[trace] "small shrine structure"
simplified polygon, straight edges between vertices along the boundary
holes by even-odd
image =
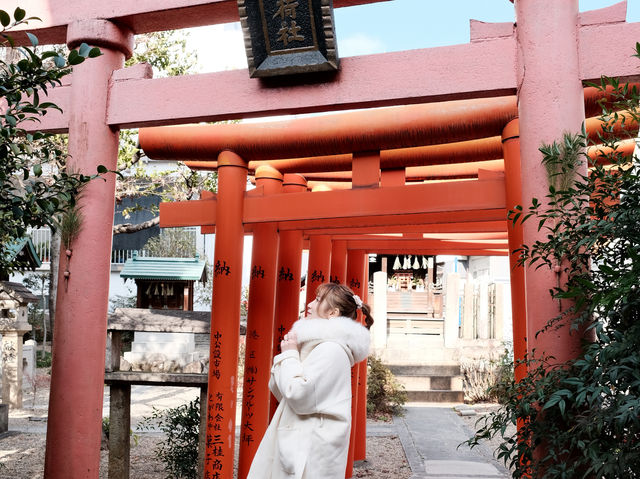
[[[163,309],[192,311],[194,299],[194,284],[197,280],[206,282],[207,274],[205,263],[196,253],[195,258],[181,258],[143,257],[134,252],[133,257],[127,260],[120,274],[122,278],[134,280],[137,287],[136,308],[151,309]]]

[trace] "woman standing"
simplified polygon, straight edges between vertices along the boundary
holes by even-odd
[[[343,479],[346,467],[351,424],[351,367],[368,356],[369,348],[369,328],[373,322],[369,307],[346,286],[333,283],[326,283],[318,286],[316,299],[307,306],[307,318],[297,321],[281,343],[282,353],[274,358],[269,388],[280,403],[256,453],[247,479]],[[363,311],[366,327],[356,321],[358,308]]]

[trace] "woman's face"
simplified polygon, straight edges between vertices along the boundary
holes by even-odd
[[[307,309],[307,318],[312,319],[328,319],[332,316],[331,312],[330,307],[322,298],[316,297],[312,302],[308,304]]]

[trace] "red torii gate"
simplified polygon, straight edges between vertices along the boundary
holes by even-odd
[[[518,114],[520,121],[520,144],[508,134],[504,147],[522,155],[522,199],[545,196],[545,174],[539,160],[538,145],[559,138],[564,131],[577,131],[584,118],[582,81],[600,78],[601,74],[631,79],[638,74],[636,64],[629,60],[632,50],[629,39],[640,37],[640,24],[625,24],[626,2],[602,10],[578,14],[578,0],[558,2],[515,0],[517,25],[472,23],[470,44],[343,59],[339,75],[329,84],[272,88],[248,77],[246,70],[162,79],[150,79],[150,69],[140,66],[122,70],[124,57],[131,54],[132,34],[238,20],[234,0],[146,0],[124,3],[114,0],[76,4],[60,0],[7,0],[2,8],[11,9],[19,5],[44,21],[28,29],[39,36],[41,43],[66,43],[72,47],[83,41],[101,48],[104,55],[76,67],[70,83],[51,91],[51,99],[64,109],[65,114],[50,114],[36,127],[50,131],[69,131],[70,167],[92,174],[99,164],[115,169],[118,129],[270,115],[431,102],[462,98],[481,98],[518,94]],[[113,220],[113,180],[90,184],[80,202],[87,212],[84,227],[74,245],[71,260],[62,259],[61,272],[67,267],[71,273],[67,288],[59,291],[45,474],[49,478],[97,477],[98,472],[111,228]],[[555,281],[553,273],[525,270],[527,295],[521,306],[529,315],[530,348],[541,323],[554,314],[552,301],[541,301]],[[389,223],[399,225],[414,222],[432,225],[489,219],[500,222],[499,208],[446,214],[441,211],[391,216]],[[577,343],[565,332],[554,338],[538,337],[534,346],[561,359],[575,354]],[[332,224],[358,228],[372,224],[373,216],[338,220]],[[538,237],[533,224],[525,226],[522,237],[529,244]],[[331,228],[324,219],[304,221],[307,228]],[[376,0],[335,0],[336,7],[372,2]],[[289,220],[281,229],[298,229],[304,220]],[[179,102],[171,101],[173,91],[191,92]],[[512,204],[513,195],[507,192],[507,204]],[[201,93],[216,90],[216,96]],[[505,161],[508,176],[511,161]],[[528,336],[521,328],[516,334]]]
[[[474,181],[452,181],[404,186],[404,175],[395,175],[390,182],[400,186],[379,186],[390,170],[382,167],[382,153],[366,152],[394,146],[406,148],[387,151],[389,156],[411,155],[427,137],[431,143],[440,140],[438,133],[444,130],[431,106],[416,105],[411,107],[392,108],[264,124],[226,125],[144,129],[140,131],[140,141],[148,156],[155,158],[222,158],[231,148],[245,156],[263,159],[243,162],[236,155],[233,171],[255,168],[257,190],[244,193],[244,204],[236,198],[234,213],[240,215],[245,231],[268,224],[274,225],[285,234],[293,234],[298,242],[280,248],[280,255],[286,255],[287,272],[294,287],[288,291],[278,290],[278,300],[284,296],[293,308],[275,312],[277,323],[274,333],[274,353],[283,334],[297,318],[297,290],[302,233],[310,239],[310,249],[307,300],[313,297],[317,285],[325,281],[331,260],[331,240],[344,242],[350,258],[352,286],[363,287],[363,258],[365,252],[431,254],[508,255],[507,222],[490,222],[485,228],[499,230],[499,234],[483,233],[483,224],[476,223],[477,232],[454,235],[420,233],[420,220],[433,213],[458,214],[465,211],[494,210],[499,218],[506,219],[506,195],[511,195],[512,206],[519,203],[518,154],[505,147],[504,156],[511,167],[508,182],[512,191],[506,188],[504,174],[479,171]],[[287,194],[268,194],[263,190],[265,180],[283,177],[273,165],[320,171],[345,167],[345,156],[351,167],[352,190],[306,192],[303,179],[296,175],[284,175],[297,180],[300,191]],[[228,213],[230,207],[208,194],[206,200],[161,204],[161,226],[218,226],[218,234],[226,236],[223,244],[239,245],[241,233],[237,229],[235,238],[217,222],[218,211]],[[439,104],[441,111],[462,112],[466,121],[472,122],[477,129],[467,132],[463,126],[446,130],[445,141],[494,131],[494,123],[510,121],[499,106],[506,104],[490,99]],[[244,395],[241,436],[240,457],[240,477],[246,474],[257,445],[250,442],[262,437],[267,425],[267,403],[255,404]],[[354,375],[354,459],[365,459],[365,420],[360,417],[366,406],[364,388],[365,368]],[[219,384],[233,383],[234,364],[227,370],[231,377],[221,377],[222,371],[215,370],[210,383],[210,417],[207,443],[211,443],[220,422],[233,424],[236,409],[228,402],[226,413],[215,412],[216,404],[211,392],[220,390]],[[522,269],[513,271],[514,319],[516,334],[516,358],[523,359],[526,348],[524,331],[523,290]],[[250,365],[247,374],[251,396],[267,390],[267,377],[255,380],[258,364],[270,364],[272,340],[249,348],[252,355],[261,359]],[[237,335],[239,317],[235,313],[235,306],[223,304],[230,296],[217,295],[214,281],[214,306],[211,322],[221,324],[217,317],[237,318],[233,325],[225,318],[225,337]],[[220,169],[219,189],[232,187],[244,192],[244,183],[226,184],[227,164],[221,161],[197,161],[194,167]],[[404,217],[407,225],[396,227],[405,237],[366,234],[375,226],[382,231],[398,216]],[[355,152],[347,155],[283,160],[264,160],[290,154],[318,154],[337,153],[354,148]],[[517,144],[517,121],[509,124],[503,139],[507,144]],[[357,233],[348,234],[353,228],[336,220],[351,222],[356,218],[367,218],[368,224]],[[225,268],[240,269],[235,263],[227,264],[226,251],[220,251],[216,241],[216,267],[221,261]],[[207,468],[214,473],[219,461],[208,452]],[[511,230],[510,241],[514,250],[518,242],[519,232]],[[254,254],[268,255],[262,246],[254,246]],[[252,270],[264,271],[263,266],[252,261]],[[451,115],[450,122],[462,125],[458,116]],[[486,113],[478,120],[467,112]],[[467,160],[473,161],[473,149],[468,149]],[[593,130],[599,123],[591,121],[588,127]],[[593,101],[593,93],[588,91],[587,102]],[[277,256],[277,247],[272,246],[271,256]],[[254,331],[254,325],[248,320],[248,331]],[[346,477],[351,475],[351,455]],[[270,326],[273,318],[261,317]],[[263,308],[258,303],[250,303],[249,307]],[[234,445],[223,442],[230,452]],[[223,471],[231,465],[220,464]],[[422,161],[432,161],[428,154]],[[254,422],[243,419],[250,415]]]

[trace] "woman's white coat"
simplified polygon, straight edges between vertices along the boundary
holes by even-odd
[[[280,403],[256,453],[247,479],[343,479],[345,473],[351,424],[351,366],[367,357],[369,349],[369,331],[363,326],[350,318],[339,317],[331,319],[303,319],[296,322],[291,330],[297,334],[298,350],[285,351],[274,358],[269,387]]]

